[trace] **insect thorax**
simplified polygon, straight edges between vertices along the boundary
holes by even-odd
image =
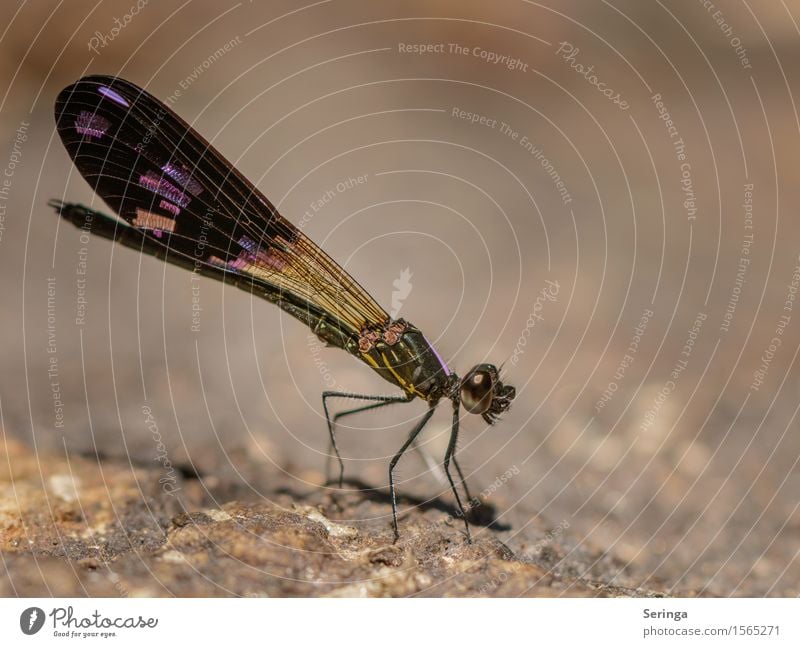
[[[408,393],[428,401],[435,401],[449,394],[452,386],[452,374],[419,329],[402,319],[387,321],[383,326],[374,328],[364,326],[358,341],[357,355],[385,379],[401,388]]]

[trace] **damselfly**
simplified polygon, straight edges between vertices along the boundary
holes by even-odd
[[[461,407],[493,424],[514,398],[516,389],[502,383],[495,365],[477,364],[462,380],[449,367],[417,327],[402,319],[392,319],[356,281],[305,235],[277,212],[276,208],[209,143],[165,105],[131,82],[111,76],[88,76],[65,88],[56,99],[55,114],[58,132],[77,169],[119,219],[78,204],[50,201],[62,217],[80,228],[203,275],[232,284],[269,301],[308,326],[323,342],[351,353],[401,390],[403,395],[366,395],[326,390],[321,396],[331,444],[338,462],[341,488],[344,468],[336,441],[335,423],[344,416],[420,397],[430,405],[388,465],[394,535],[399,538],[394,467],[428,422],[440,401],[449,400],[452,405],[452,426],[443,466],[469,537],[468,516],[449,468],[452,460],[469,503],[472,499],[455,455]],[[332,397],[369,402],[331,417],[327,404]]]

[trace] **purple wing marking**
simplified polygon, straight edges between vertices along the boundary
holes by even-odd
[[[87,137],[93,137],[98,139],[105,135],[110,126],[110,122],[102,116],[98,114],[84,110],[80,112],[75,121],[75,128],[78,133]]]
[[[180,208],[170,202],[166,200],[161,200],[158,207],[162,208],[171,213],[175,216],[178,216],[180,212]]]
[[[162,177],[158,177],[153,171],[148,171],[139,178],[139,184],[145,188],[175,203],[184,208],[189,204],[190,200],[187,196],[171,183]]]
[[[112,89],[106,86],[100,85],[98,88],[98,92],[104,96],[127,108],[131,107],[130,106],[129,102],[123,97],[118,93]]]
[[[179,184],[183,188],[196,197],[203,191],[202,186],[193,178],[188,170],[181,166],[177,166],[171,163],[168,163],[161,167],[165,173]]]

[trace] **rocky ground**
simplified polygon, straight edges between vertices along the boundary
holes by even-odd
[[[28,446],[6,435],[0,446],[0,596],[659,596],[658,591],[624,587],[615,562],[598,552],[569,550],[569,533],[541,527],[539,542],[524,549],[525,558],[515,553],[502,541],[509,530],[494,521],[494,510],[486,504],[473,511],[474,543],[466,543],[462,525],[446,502],[404,500],[400,542],[392,542],[386,491],[354,488],[335,495],[318,487],[295,493],[275,488],[269,499],[220,476],[205,476],[176,468],[174,480],[165,481],[163,470],[113,459],[81,456],[39,456]],[[236,469],[250,484],[280,481],[264,464],[253,465],[244,457]]]

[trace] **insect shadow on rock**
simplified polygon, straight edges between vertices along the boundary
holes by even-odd
[[[372,395],[326,390],[321,397],[331,443],[339,468],[339,483],[341,487],[344,467],[336,442],[335,422],[348,415],[397,403],[423,399],[429,406],[389,464],[389,482],[395,540],[399,537],[394,471],[399,460],[427,424],[440,402],[447,401],[452,405],[452,426],[442,465],[470,540],[468,517],[450,468],[453,463],[467,500],[471,502],[462,471],[455,456],[461,407],[493,424],[512,402],[516,389],[501,382],[496,366],[478,363],[462,380],[452,371],[418,328],[401,318],[394,319],[330,257],[290,222],[238,171],[198,133],[159,100],[131,82],[113,76],[88,76],[65,88],[57,97],[55,108],[57,131],[76,168],[119,219],[81,205],[54,200],[50,203],[64,219],[86,231],[195,272],[234,285],[271,302],[306,325],[326,344],[343,349],[367,364],[383,378],[401,389],[402,395]],[[331,417],[328,404],[334,398],[367,402]]]

